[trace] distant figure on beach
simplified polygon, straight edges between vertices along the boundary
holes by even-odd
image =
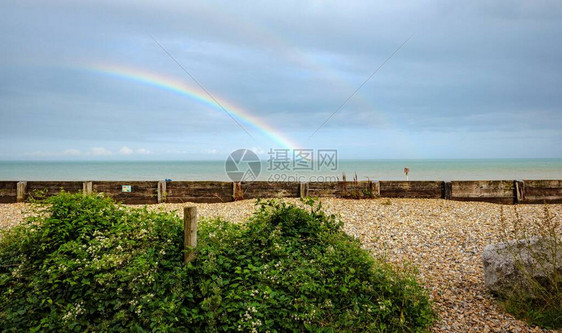
[[[407,167],[405,167],[404,170],[404,172],[406,176],[406,179],[408,182],[409,178],[408,180],[408,176],[410,169]]]

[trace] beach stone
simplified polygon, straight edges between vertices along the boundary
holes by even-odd
[[[484,281],[485,285],[489,290],[498,295],[507,295],[512,292],[517,288],[523,288],[522,291],[528,291],[532,296],[532,288],[530,288],[529,279],[531,277],[545,287],[548,286],[550,279],[548,278],[554,271],[554,264],[556,263],[559,274],[562,274],[562,248],[558,242],[558,251],[553,251],[553,242],[537,237],[527,239],[517,240],[489,245],[485,247],[482,256],[484,271]]]
[[[489,297],[482,279],[482,249],[491,243],[490,239],[502,239],[507,228],[514,227],[513,222],[520,218],[523,225],[533,226],[544,217],[544,208],[547,207],[556,221],[562,217],[562,204],[518,205],[519,216],[512,210],[505,210],[505,222],[500,221],[497,204],[482,202],[471,202],[435,199],[416,199],[388,198],[361,200],[353,200],[333,198],[321,198],[325,210],[342,218],[346,232],[359,238],[367,249],[376,257],[385,258],[393,264],[410,270],[412,264],[419,269],[419,277],[435,302],[435,308],[440,320],[430,331],[435,333],[472,332],[550,332],[534,328],[508,314]],[[218,203],[196,203],[198,215],[208,218],[222,217],[226,222],[243,223],[252,216],[255,206],[255,199]],[[0,228],[10,228],[23,222],[23,218],[34,212],[33,205],[28,203],[0,204]],[[153,205],[134,205],[134,207],[175,212],[182,218],[186,203],[162,203]],[[298,205],[303,205],[299,198],[286,198],[278,200]],[[562,222],[557,233],[562,236]],[[539,231],[531,229],[533,234]]]

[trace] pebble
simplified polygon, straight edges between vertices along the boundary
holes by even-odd
[[[481,254],[485,246],[505,239],[504,231],[512,229],[516,208],[525,226],[534,229],[543,216],[544,205],[505,205],[477,202],[462,202],[433,199],[390,199],[390,205],[388,199],[350,200],[331,198],[322,198],[323,207],[327,212],[338,215],[344,222],[345,231],[361,240],[364,248],[376,256],[382,256],[401,269],[408,269],[407,263],[415,264],[419,271],[419,281],[429,292],[440,320],[431,328],[431,332],[554,332],[532,327],[504,312],[484,287]],[[255,200],[243,200],[234,202],[214,204],[191,203],[150,205],[150,209],[163,209],[167,211],[176,211],[182,218],[184,205],[197,205],[199,216],[209,218],[221,217],[225,220],[240,223],[250,217],[255,207]],[[30,214],[29,204],[0,204],[0,228],[9,228]],[[562,215],[562,204],[547,205],[553,219],[559,222]],[[284,201],[301,205],[300,200],[291,198]],[[499,217],[502,206],[506,218],[504,223]]]

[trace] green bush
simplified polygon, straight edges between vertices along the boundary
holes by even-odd
[[[42,213],[23,224],[4,232],[0,241],[0,327],[4,331],[268,331],[424,331],[436,318],[425,292],[409,274],[396,272],[390,265],[375,260],[360,247],[360,243],[341,231],[342,223],[333,216],[328,216],[310,200],[307,209],[273,201],[261,202],[253,217],[246,224],[231,224],[218,219],[201,221],[199,227],[199,244],[195,250],[196,259],[183,266],[183,232],[180,218],[174,214],[122,207],[105,198],[93,195],[85,196],[63,193],[47,200]]]

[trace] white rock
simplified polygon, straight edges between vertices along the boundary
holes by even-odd
[[[559,248],[555,251],[553,242],[535,237],[534,238],[512,241],[505,243],[500,243],[489,245],[485,247],[482,255],[484,270],[484,280],[486,288],[499,295],[506,295],[516,290],[532,292],[530,281],[534,280],[544,286],[548,286],[551,277],[554,272],[554,263],[556,263],[559,274],[562,274],[562,247],[560,243],[556,246]],[[556,261],[554,258],[556,252]]]

